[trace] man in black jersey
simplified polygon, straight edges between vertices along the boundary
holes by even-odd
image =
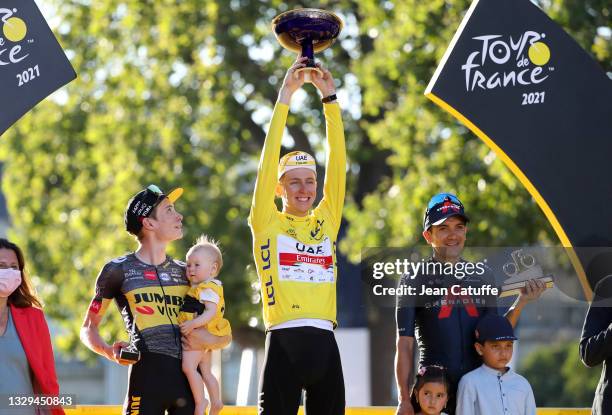
[[[476,368],[480,363],[473,345],[475,341],[475,328],[479,320],[488,313],[497,313],[496,298],[479,298],[461,299],[461,304],[454,300],[438,295],[419,300],[424,304],[419,306],[402,301],[399,297],[396,311],[397,331],[395,368],[399,399],[396,415],[415,415],[410,401],[411,381],[414,373],[413,364],[415,357],[415,337],[419,351],[421,366],[438,365],[446,367],[450,383],[449,398],[445,412],[452,415],[455,413],[455,396],[459,380],[464,374]],[[441,193],[432,197],[425,212],[423,237],[432,248],[433,255],[429,262],[454,263],[465,261],[460,257],[466,240],[468,218],[464,211],[464,206],[455,195],[448,193]],[[538,298],[546,288],[545,284],[539,280],[530,280],[505,316],[515,327],[523,307],[529,302]],[[489,269],[481,278],[462,278],[460,285],[466,284],[473,287],[491,282],[492,276]],[[438,283],[436,279],[426,275],[412,279],[413,283],[421,277],[428,278],[427,284]],[[404,276],[401,283],[409,284],[411,279]],[[451,276],[455,282],[461,280]]]
[[[182,215],[174,209],[174,202],[183,194],[183,189],[178,188],[166,194],[152,184],[129,200],[124,217],[126,230],[137,238],[139,244],[136,251],[114,259],[104,265],[96,280],[95,294],[87,312],[80,334],[82,342],[93,351],[119,364],[130,365],[128,389],[124,406],[124,414],[151,414],[192,415],[194,411],[194,402],[188,382],[181,369],[181,337],[177,321],[178,313],[189,284],[185,271],[185,264],[166,255],[166,248],[169,243],[183,237]],[[99,326],[108,307],[113,299],[116,303],[132,339],[140,353],[140,359],[136,363],[120,359],[120,350],[129,344],[118,340],[109,346],[99,335]],[[183,339],[183,347],[187,349],[219,348],[230,342],[231,338],[213,336],[203,328]]]

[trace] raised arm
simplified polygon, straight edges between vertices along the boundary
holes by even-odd
[[[521,292],[515,302],[510,308],[505,315],[513,327],[516,327],[522,311],[525,305],[538,299],[546,289],[546,284],[538,279],[537,279],[527,281],[527,282],[525,287],[521,288]]]
[[[305,58],[299,58],[288,70],[284,79],[273,114],[260,159],[255,187],[249,218],[249,224],[255,230],[263,228],[268,224],[276,210],[274,202],[277,179],[277,166],[279,161],[282,136],[285,126],[291,98],[294,92],[304,84],[303,73],[297,74],[296,70],[305,66]]]
[[[328,144],[327,152],[326,171],[323,190],[323,197],[320,206],[326,206],[335,221],[337,229],[339,228],[342,217],[342,212],[344,203],[346,182],[346,151],[344,129],[339,105],[335,99],[324,104],[324,112],[326,123],[327,144]],[[322,71],[322,75],[318,74],[313,74],[313,82],[321,94],[323,98],[330,97],[336,94],[334,79],[330,71],[317,64],[318,68]]]

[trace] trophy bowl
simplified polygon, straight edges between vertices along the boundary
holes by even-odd
[[[320,52],[326,49],[332,45],[340,33],[343,27],[343,21],[334,13],[323,10],[308,8],[287,11],[275,17],[272,22],[273,30],[280,44],[285,48],[308,58],[305,69],[304,67],[298,71],[307,71],[305,79],[310,80],[308,76],[309,72],[314,70],[318,71],[315,65],[314,53]]]

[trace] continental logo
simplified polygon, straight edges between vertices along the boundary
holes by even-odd
[[[546,34],[533,31],[527,31],[518,35],[510,35],[492,34],[479,36],[471,38],[475,43],[474,49],[468,56],[461,68],[464,73],[466,91],[471,92],[478,90],[490,90],[509,87],[535,85],[544,82],[554,70],[554,67],[546,66],[549,62],[551,57],[551,51],[545,40]]]
[[[30,55],[26,52],[27,48],[27,44],[35,42],[33,39],[26,39],[28,28],[26,22],[21,18],[17,16],[18,12],[17,8],[7,9],[9,8],[0,8],[0,24],[1,28],[0,35],[0,66],[4,66],[21,62]]]

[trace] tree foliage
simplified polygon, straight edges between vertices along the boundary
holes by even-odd
[[[557,344],[542,346],[534,350],[525,360],[519,372],[528,379],[533,389],[538,407],[588,407],[592,405],[594,393],[601,373],[601,368],[588,368],[580,362],[577,342],[567,342]]]
[[[75,349],[80,322],[92,295],[95,276],[104,262],[134,248],[135,243],[123,229],[122,216],[128,197],[149,183],[158,183],[165,189],[180,185],[187,191],[176,207],[185,215],[186,237],[171,247],[171,253],[181,259],[192,241],[203,231],[220,240],[227,262],[221,276],[226,287],[229,318],[237,325],[260,313],[252,302],[256,280],[251,257],[251,237],[246,223],[257,162],[279,83],[294,56],[280,48],[271,32],[270,22],[277,13],[303,5],[294,2],[245,0],[218,1],[48,0],[54,29],[80,77],[40,105],[7,132],[0,142],[0,156],[5,164],[4,188],[12,221],[11,237],[24,246],[47,310],[65,326],[61,347]],[[340,245],[341,251],[357,262],[361,248],[369,246],[403,245],[418,241],[424,204],[431,194],[443,190],[457,192],[479,219],[470,233],[471,244],[519,244],[541,240],[555,241],[551,230],[533,200],[505,166],[464,127],[424,98],[423,91],[470,2],[466,0],[323,1],[317,6],[338,12],[347,24],[339,43],[319,56],[338,78],[350,161],[346,211],[348,233]],[[609,32],[599,28],[609,25],[610,1],[547,0],[541,5],[583,45],[610,72],[611,68]],[[318,154],[322,162],[324,127],[319,100],[311,86],[294,98],[285,145]],[[105,336],[116,337],[124,329],[115,312],[112,322],[104,324]]]

